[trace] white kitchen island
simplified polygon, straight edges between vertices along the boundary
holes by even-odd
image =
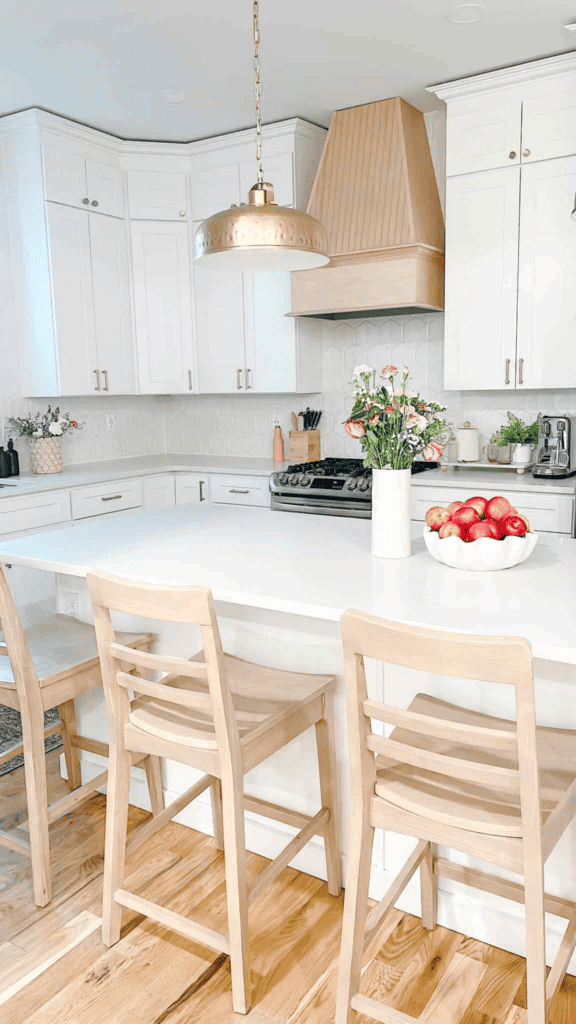
[[[339,617],[349,607],[403,622],[463,632],[524,635],[532,644],[536,658],[539,723],[576,728],[576,542],[567,537],[543,537],[529,561],[504,572],[485,573],[454,570],[435,562],[427,552],[419,529],[415,529],[412,558],[384,562],[370,557],[370,521],[275,512],[266,509],[191,505],[147,511],[21,538],[0,540],[0,561],[59,574],[59,587],[77,596],[81,618],[91,618],[84,577],[94,569],[152,582],[208,585],[215,595],[224,648],[238,656],[287,669],[338,674],[337,722],[344,829],[343,848],[347,848],[347,755]],[[442,879],[439,923],[516,952],[523,952],[522,908]],[[369,679],[374,696],[405,707],[419,689],[498,715],[514,717],[512,693],[490,684],[479,685],[372,664]],[[313,813],[320,806],[312,733],[305,735],[246,777],[246,790],[272,801]],[[576,895],[576,830],[568,831],[548,862],[547,891],[572,898]],[[374,855],[373,896],[380,896],[413,844],[409,838],[388,833],[384,842],[379,834]],[[272,857],[284,843],[288,827],[248,814],[247,843],[250,849]],[[159,649],[189,656],[200,646],[195,629],[139,622],[157,633]],[[84,735],[106,739],[106,720],[102,694],[87,694],[79,702],[79,726]],[[191,784],[191,769],[169,762],[165,765],[165,789],[168,802]],[[209,802],[201,797],[177,819],[204,831],[212,831]],[[320,838],[301,852],[294,865],[322,876],[325,868]],[[549,918],[549,961],[554,956],[563,925]],[[419,913],[418,888],[412,883],[399,905]],[[145,805],[145,788],[135,772],[132,800]],[[82,765],[87,777],[101,770],[94,755]],[[453,852],[453,858],[466,863],[467,858]]]

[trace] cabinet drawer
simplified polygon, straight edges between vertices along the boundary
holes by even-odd
[[[140,480],[129,480],[80,488],[72,491],[72,516],[75,520],[143,506],[142,490],[142,484]]]
[[[66,523],[71,519],[70,495],[68,491],[39,495],[34,495],[10,498],[0,499],[0,535],[28,532],[34,530],[41,530],[52,525]]]
[[[573,498],[568,495],[540,494],[521,492],[506,492],[506,485],[488,491],[485,487],[476,491],[489,498],[503,492],[515,507],[530,520],[531,528],[536,532],[543,531],[553,533],[572,534]],[[453,501],[463,501],[472,496],[470,487],[451,487],[447,488],[412,488],[411,513],[412,519],[416,521],[424,521],[426,512],[431,506],[438,505],[445,507]]]
[[[227,476],[211,476],[210,481],[212,503],[243,504],[241,505],[270,507],[270,499],[269,482],[267,477]]]

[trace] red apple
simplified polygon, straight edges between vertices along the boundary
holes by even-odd
[[[451,517],[451,521],[466,529],[470,527],[474,523],[480,521],[480,516],[474,507],[468,505],[464,505],[455,511]]]
[[[471,506],[475,508],[481,518],[486,514],[486,507],[489,501],[485,498],[480,496],[476,496],[466,500],[465,506]]]
[[[465,528],[452,521],[450,521],[443,524],[440,528],[439,532],[439,536],[442,540],[447,537],[454,536],[458,537],[463,540],[465,539]]]
[[[495,496],[488,501],[485,512],[486,516],[496,521],[502,520],[509,516],[512,513],[510,511],[512,507],[508,499],[501,496]]]
[[[482,522],[489,525],[491,529],[493,538],[498,540],[503,538],[503,534],[502,523],[493,520],[485,517]]]
[[[500,538],[500,528],[493,523],[493,521],[483,520],[473,524],[467,532],[467,541],[474,541],[484,537],[497,540]]]
[[[530,532],[531,528],[530,523],[527,517],[520,513],[516,513],[525,523],[527,528],[527,532]]]
[[[527,530],[526,524],[521,516],[517,515],[507,517],[502,524],[503,533],[507,536],[515,536],[522,537],[526,534]]]
[[[449,512],[451,516],[458,508],[462,507],[464,503],[460,501],[453,501],[448,507],[448,512]]]
[[[449,513],[446,508],[439,506],[433,506],[427,512],[425,518],[426,525],[433,530],[439,530],[443,523],[447,522],[449,518]]]

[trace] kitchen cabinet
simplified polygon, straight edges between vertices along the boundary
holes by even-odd
[[[532,489],[524,492],[516,491],[509,495],[520,512],[529,518],[532,530],[538,533],[557,533],[572,536],[574,508],[574,498],[566,494],[560,494],[536,492]],[[435,505],[445,506],[448,501],[466,501],[470,494],[470,485],[459,487],[456,480],[453,486],[413,486],[411,498],[411,519],[418,522],[424,522],[427,510]],[[498,485],[496,480],[491,490],[487,490],[485,485],[480,489],[483,496],[492,497],[501,493],[502,484]]]
[[[87,212],[55,203],[46,203],[46,222],[52,294],[53,337],[58,373],[58,394],[65,395],[91,394],[95,392],[122,394],[134,392],[134,378],[127,244],[125,223],[112,217],[92,217]],[[47,392],[50,396],[53,392],[48,386]]]
[[[151,170],[135,170],[127,172],[127,183],[129,214],[130,220],[172,220],[177,221],[186,220],[188,203],[187,192],[187,175],[182,172]]]
[[[176,485],[176,504],[193,504],[210,501],[210,483],[209,478],[206,474],[196,473],[181,473],[176,475],[175,481]]]
[[[72,519],[76,520],[88,518],[125,510],[133,510],[141,507],[143,503],[143,496],[142,483],[140,479],[115,481],[72,489],[71,496]]]
[[[446,172],[448,177],[479,171],[520,164],[522,120],[522,103],[518,100],[510,103],[491,103],[487,109],[467,111],[448,117],[446,143]]]
[[[121,218],[125,215],[123,179],[122,171],[118,164],[101,162],[102,160],[79,152],[76,148],[47,144],[42,146],[42,158],[45,199],[54,202]]]
[[[515,386],[517,291],[520,191],[520,168],[509,167],[448,179],[446,198],[446,280],[444,385],[446,389],[480,390]]]
[[[139,392],[153,394],[169,394],[195,391],[195,360],[193,338],[190,258],[187,224],[164,221],[132,221],[130,228],[131,232],[136,344],[138,363]]]
[[[569,89],[554,90],[543,95],[525,99],[523,103],[522,148],[522,162],[531,162],[576,154],[576,83]]]
[[[252,477],[241,475],[232,476],[214,475],[211,478],[211,502],[219,504],[228,504],[270,507],[271,501],[268,477]]]
[[[143,480],[143,503],[145,508],[155,507],[156,508],[169,507],[175,504],[175,476],[173,474],[150,477]]]

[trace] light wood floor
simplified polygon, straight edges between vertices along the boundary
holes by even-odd
[[[96,795],[76,813],[51,828],[55,882],[53,903],[40,911],[32,902],[28,861],[0,848],[0,1019],[3,1024],[236,1024],[244,1018],[232,1012],[228,958],[195,945],[126,911],[121,941],[108,951],[100,940],[99,923],[105,798]],[[526,1024],[523,959],[441,928],[429,934],[415,917],[392,910],[383,928],[381,948],[365,969],[362,990],[429,1024]],[[250,1024],[332,1024],[343,901],[333,899],[319,880],[289,868],[253,905],[251,950],[256,1005],[245,1019]],[[214,929],[225,930],[225,887],[222,855],[215,850],[211,839],[174,823],[138,849],[129,859],[129,887],[182,913],[193,911],[196,919]],[[23,776],[21,771],[0,779],[0,828],[8,827],[23,819]],[[550,1024],[573,1024],[576,1020],[576,979],[566,978],[550,1018]],[[58,776],[58,756],[49,754],[51,799],[68,790]],[[251,876],[263,868],[264,858],[249,854]],[[145,812],[132,809],[131,826],[146,817]]]

